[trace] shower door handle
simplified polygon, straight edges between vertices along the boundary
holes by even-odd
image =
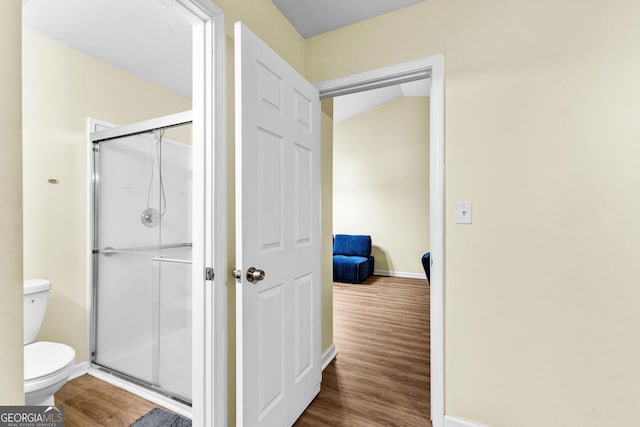
[[[246,277],[249,282],[252,283],[260,281],[264,279],[265,277],[265,273],[263,270],[257,269],[253,267],[250,267],[247,271]]]

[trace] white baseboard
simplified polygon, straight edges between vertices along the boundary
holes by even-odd
[[[322,363],[322,370],[324,370],[328,365],[337,355],[335,344],[332,344],[322,355],[321,359]]]
[[[69,378],[69,380],[71,380],[83,375],[87,373],[89,369],[89,364],[87,361],[76,364],[72,373]]]
[[[490,427],[486,425],[474,422],[460,418],[453,417],[445,414],[444,421],[444,427]]]
[[[190,419],[192,418],[192,409],[190,406],[182,404],[172,399],[154,392],[145,388],[100,370],[94,367],[89,367],[88,374],[93,376],[101,380],[123,389],[150,401],[151,401],[167,409]]]
[[[426,281],[426,275],[423,273],[400,272],[394,271],[378,270],[374,270],[373,274],[376,275],[392,277],[402,277],[406,278],[425,279]]]

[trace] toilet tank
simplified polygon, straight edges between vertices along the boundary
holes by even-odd
[[[24,345],[34,342],[39,331],[45,314],[48,300],[48,295],[51,288],[51,282],[45,279],[30,279],[24,281],[23,313],[24,339]]]

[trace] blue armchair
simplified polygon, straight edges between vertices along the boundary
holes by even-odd
[[[430,282],[430,252],[426,252],[422,257],[421,261],[428,281]]]
[[[370,236],[366,235],[350,235],[338,234],[334,236],[333,255],[333,280],[338,282],[359,283],[363,281],[373,274],[374,268],[374,258],[371,254],[372,245]]]

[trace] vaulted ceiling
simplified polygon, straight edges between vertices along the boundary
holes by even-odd
[[[191,97],[191,27],[163,2],[156,0],[23,0],[23,25],[69,46],[187,97]],[[260,0],[273,2],[305,38],[414,4],[425,0]],[[421,90],[414,84],[411,89],[397,87],[344,97],[336,102],[336,113],[340,117],[351,116],[364,109],[371,108],[399,96],[404,96],[408,90],[413,94],[420,93],[425,97],[429,84],[423,81]]]

